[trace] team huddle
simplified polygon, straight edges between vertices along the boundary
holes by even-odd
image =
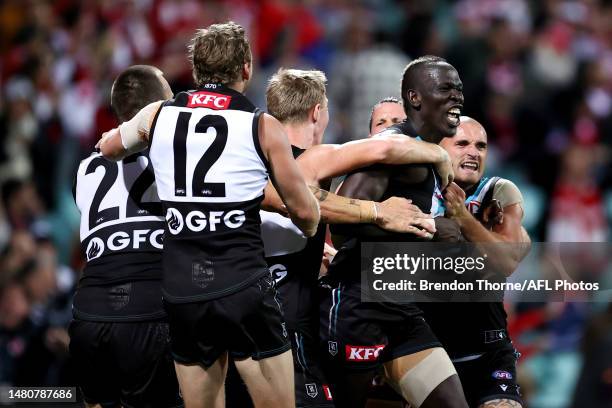
[[[459,73],[441,57],[427,56],[413,60],[405,68],[401,84],[401,100],[386,97],[373,107],[368,132],[366,138],[340,145],[321,144],[329,119],[325,73],[314,70],[281,69],[270,78],[266,92],[266,114],[253,105],[243,94],[253,74],[250,47],[242,27],[232,22],[199,29],[188,48],[196,90],[174,94],[158,68],[141,65],[130,67],[115,79],[110,102],[121,125],[103,135],[93,154],[79,164],[73,192],[81,214],[80,238],[87,262],[74,300],[70,347],[86,406],[112,407],[245,407],[522,407],[515,366],[518,356],[506,331],[506,315],[502,303],[414,303],[362,302],[361,242],[430,242],[524,243],[517,249],[495,253],[499,280],[511,275],[528,250],[529,237],[522,226],[523,203],[520,191],[510,180],[483,176],[487,149],[486,131],[476,120],[461,115],[464,102]],[[329,192],[333,178],[346,176],[336,192]],[[336,249],[325,242],[328,223]]]

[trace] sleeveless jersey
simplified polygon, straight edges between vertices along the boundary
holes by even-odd
[[[164,226],[162,207],[158,198],[149,156],[145,154],[134,154],[119,162],[112,162],[105,159],[97,152],[80,163],[75,179],[73,192],[76,204],[81,213],[80,230],[81,247],[87,261],[74,300],[74,315],[85,320],[106,320],[115,321],[148,319],[163,316],[160,287]]]
[[[436,303],[427,303],[419,304],[425,313],[428,322],[443,345],[454,357],[472,353],[483,352],[504,344],[508,341],[506,320],[507,316],[502,302],[459,302],[454,304]],[[467,197],[464,204],[472,214],[478,218],[481,210],[487,207],[491,200],[495,198],[494,193],[495,185],[502,179],[498,177],[487,178],[483,177],[475,188],[466,192]],[[501,277],[499,281],[505,281]]]
[[[413,204],[417,206],[425,213],[430,213],[435,215],[439,212],[438,199],[441,195],[439,188],[439,182],[433,166],[428,164],[416,164],[399,166],[378,165],[372,166],[372,169],[381,169],[389,174],[389,183],[380,201],[395,196],[411,199]],[[357,287],[361,286],[360,263],[361,239],[355,236],[345,242],[336,255],[329,269],[329,275],[342,282]],[[403,234],[393,233],[381,230],[381,237],[368,238],[368,241],[420,241],[420,238],[412,234]],[[384,133],[395,134],[401,134],[420,139],[413,127],[407,120],[387,128]],[[396,310],[407,316],[415,316],[423,313],[414,303],[398,304],[389,304],[385,305],[391,310]],[[402,176],[404,173],[415,170],[422,172],[426,171],[426,175],[421,182],[414,183]]]
[[[273,212],[261,211],[262,227],[262,233],[266,254],[266,259],[271,275],[275,280],[283,302],[283,311],[288,328],[294,330],[298,329],[312,333],[318,333],[318,305],[314,301],[315,292],[324,248],[326,224],[320,222],[316,233],[312,238],[306,238],[300,230],[287,218]],[[299,157],[305,150],[292,146],[293,153],[295,158]],[[327,184],[321,188],[330,188]]]
[[[259,144],[258,128],[261,112],[241,93],[217,84],[207,84],[200,90],[180,93],[173,99],[163,103],[154,120],[150,134],[150,155],[166,221],[165,246],[163,256],[164,276],[162,290],[168,302],[181,303],[212,299],[234,293],[249,285],[267,273],[261,236],[259,210],[268,177],[267,162]]]

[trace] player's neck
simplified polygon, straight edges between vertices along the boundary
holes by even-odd
[[[457,185],[466,192],[466,196],[468,194],[472,194],[476,189],[479,183],[473,184],[468,183],[459,181],[460,180],[454,180]]]
[[[410,123],[417,134],[423,140],[431,143],[438,144],[444,137],[442,136],[436,131],[430,128],[418,115],[414,115],[409,113],[407,119]]]
[[[314,130],[312,125],[303,123],[301,124],[283,124],[283,126],[288,135],[289,140],[291,144],[302,149],[307,149],[312,147],[314,139]]]
[[[241,93],[244,93],[246,89],[247,83],[246,81],[241,81],[237,82],[229,83],[225,85],[226,87],[234,90]]]

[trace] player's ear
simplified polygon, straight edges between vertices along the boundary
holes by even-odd
[[[248,81],[251,79],[252,73],[252,66],[251,62],[245,62],[243,66],[242,73],[242,78],[244,81]]]
[[[409,89],[408,92],[408,101],[413,108],[417,110],[420,110],[421,104],[421,98],[420,93],[413,89]]]
[[[316,104],[312,109],[311,117],[313,122],[313,123],[317,123],[319,120],[321,113],[321,104]]]

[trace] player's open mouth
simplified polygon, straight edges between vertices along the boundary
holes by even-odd
[[[452,107],[447,113],[447,118],[450,125],[454,127],[458,127],[460,123],[461,108],[457,107]]]
[[[471,171],[476,171],[479,169],[479,165],[478,162],[472,161],[467,161],[463,163],[460,166],[461,169]]]

